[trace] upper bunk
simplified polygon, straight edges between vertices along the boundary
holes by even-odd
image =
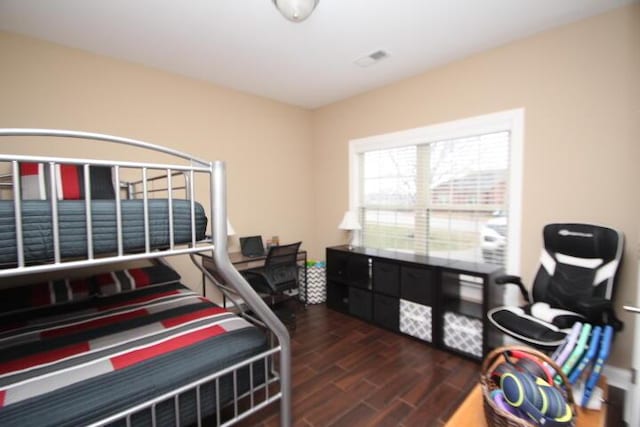
[[[162,158],[164,162],[95,159],[19,154],[8,154],[3,149],[0,158],[0,277],[5,277],[152,258],[214,250],[214,244],[207,230],[207,210],[213,212],[214,178],[217,170],[224,174],[223,162],[209,162],[179,151],[137,140],[87,132],[41,129],[1,129],[0,142],[18,139],[21,147],[43,136],[52,144],[60,144],[73,138],[95,143],[103,142],[121,144],[143,150],[140,158]],[[208,200],[209,210],[196,201],[196,194]],[[210,191],[197,191],[196,185],[208,186]],[[226,236],[226,220],[220,231]]]

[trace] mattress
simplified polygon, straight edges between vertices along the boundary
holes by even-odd
[[[22,205],[23,239],[25,262],[46,262],[52,260],[54,255],[53,247],[51,207],[49,200],[23,200]],[[60,200],[58,204],[61,258],[87,257],[85,200]],[[93,200],[91,204],[94,254],[107,254],[117,252],[116,204],[114,200]],[[123,233],[123,248],[126,253],[145,250],[143,200],[122,200],[121,205]],[[0,265],[16,265],[17,259],[14,206],[13,201],[3,200],[0,204]],[[152,248],[168,247],[169,243],[168,199],[149,199],[149,216],[150,244]],[[189,201],[173,199],[174,243],[191,243],[191,205]],[[195,203],[196,240],[202,240],[205,236],[207,221],[202,205]]]
[[[22,311],[0,315],[0,426],[74,426],[88,424],[150,399],[267,350],[268,343],[264,333],[241,318],[230,313],[178,283],[168,283],[83,301],[79,303],[37,308],[32,314]],[[195,391],[180,396],[177,416],[183,425],[195,422]],[[174,401],[158,404],[157,425],[173,425],[176,418]],[[216,411],[215,385],[207,385],[201,389],[203,417]],[[220,383],[219,390],[221,406],[233,398],[233,379],[227,376]],[[239,392],[248,389],[249,367],[240,372],[237,379]],[[253,375],[254,386],[264,380],[264,362],[254,364]],[[151,416],[148,410],[132,417],[133,425],[149,425]]]

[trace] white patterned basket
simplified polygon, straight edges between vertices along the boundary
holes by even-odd
[[[309,304],[318,304],[326,302],[326,283],[325,268],[321,266],[309,266],[307,269],[307,284],[306,289],[308,293],[306,303]],[[300,300],[304,302],[305,298],[304,275],[304,270],[301,270],[299,281],[300,285],[299,290]]]
[[[446,312],[444,316],[444,343],[447,347],[459,350],[477,357],[482,357],[482,323],[479,319],[475,319],[459,314],[450,312]]]
[[[400,331],[407,334],[428,342],[432,342],[432,308],[429,306],[423,305],[403,299],[400,299]]]

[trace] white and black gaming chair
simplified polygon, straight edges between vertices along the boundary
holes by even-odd
[[[612,303],[617,273],[621,264],[624,239],[622,233],[610,228],[586,224],[548,224],[543,231],[544,247],[541,254],[540,267],[535,277],[530,298],[520,278],[516,276],[501,276],[495,281],[499,284],[512,283],[518,286],[527,304],[521,307],[503,306],[488,311],[488,318],[500,331],[531,345],[545,349],[552,349],[560,345],[575,322],[579,321],[599,325],[610,324],[617,330],[622,329],[622,324],[615,316]]]

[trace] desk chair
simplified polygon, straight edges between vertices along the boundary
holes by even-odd
[[[547,350],[555,348],[562,343],[576,321],[587,322],[594,325],[612,325],[616,331],[622,329],[622,324],[614,314],[612,301],[614,294],[617,275],[622,258],[624,237],[621,232],[610,228],[587,224],[548,224],[543,231],[544,246],[541,256],[540,265],[533,284],[531,295],[527,292],[520,278],[516,276],[502,276],[495,279],[497,284],[513,283],[518,286],[527,304],[520,307],[503,306],[490,310],[487,315],[489,320],[501,331],[530,345]]]
[[[298,271],[297,256],[301,242],[290,244],[270,247],[266,257],[264,266],[243,271],[241,273],[253,288],[259,293],[268,295],[271,300],[271,307],[275,304],[277,295],[283,295],[284,291],[298,288]]]

